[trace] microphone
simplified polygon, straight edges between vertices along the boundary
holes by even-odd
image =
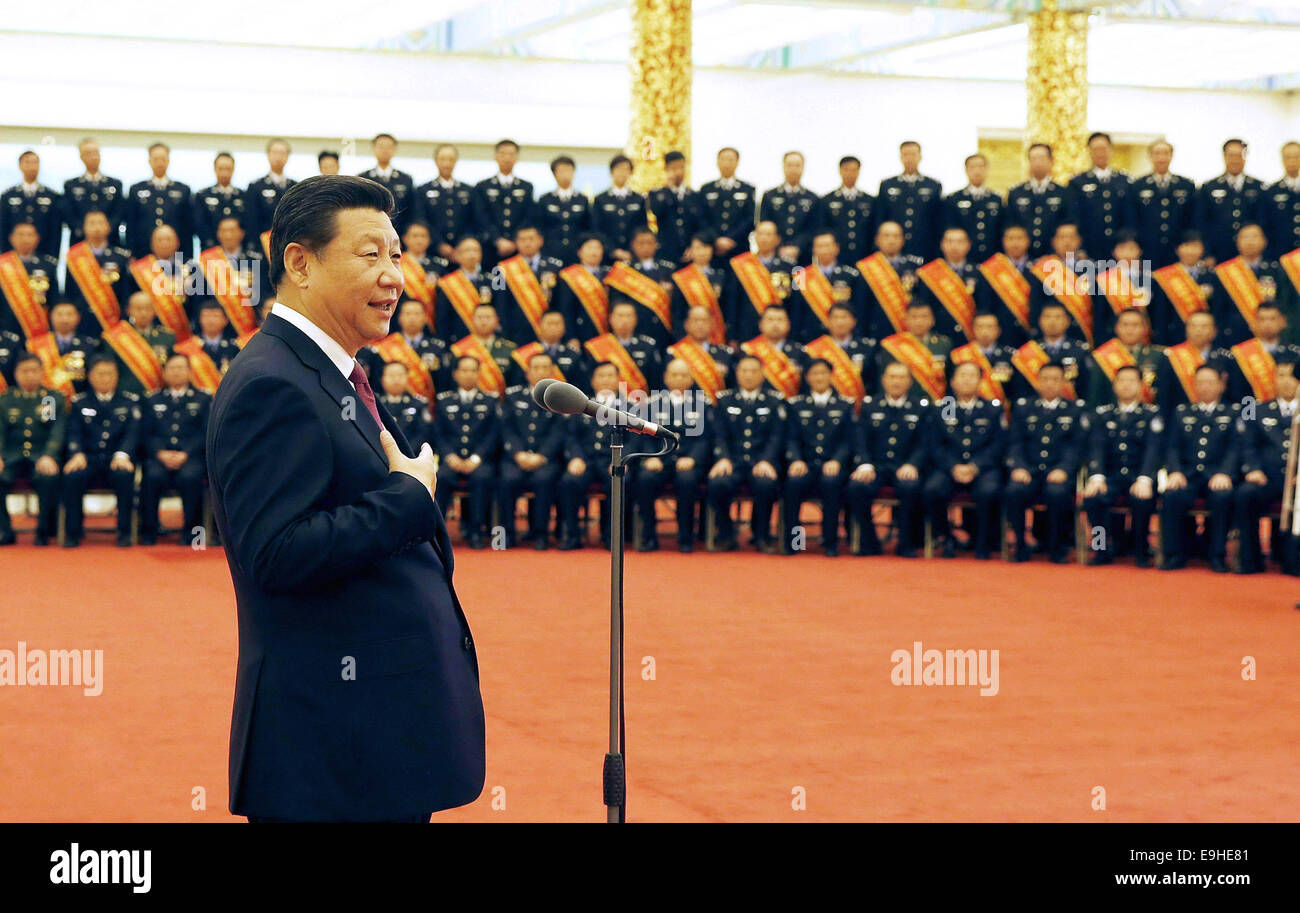
[[[547,388],[558,382],[555,378],[548,378],[541,379],[534,387],[531,394],[534,402],[540,407],[549,409],[544,400],[544,394]]]
[[[680,443],[680,437],[677,433],[659,424],[646,421],[632,414],[604,405],[589,397],[575,386],[564,382],[554,381],[543,390],[544,406],[554,412],[565,414],[585,414],[603,421],[614,423],[636,433]],[[542,380],[537,387],[546,382]]]

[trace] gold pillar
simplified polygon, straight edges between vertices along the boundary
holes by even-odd
[[[1031,143],[1047,143],[1052,147],[1054,155],[1053,179],[1060,183],[1087,167],[1089,160],[1086,149],[1088,84],[1087,63],[1088,13],[1060,9],[1063,0],[1041,0],[1040,10],[1028,16],[1027,115],[1026,150]]]
[[[664,183],[663,155],[677,149],[687,156],[688,169],[691,161],[690,134],[692,70],[692,18],[691,0],[632,0],[633,42],[631,53],[631,120],[627,153],[637,165],[630,184],[642,193]]]

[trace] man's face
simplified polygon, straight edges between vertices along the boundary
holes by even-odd
[[[307,271],[311,286],[302,290],[303,299],[311,299],[312,310],[330,324],[322,327],[346,349],[354,351],[387,335],[390,321],[404,285],[400,264],[400,241],[387,214],[372,209],[352,208],[335,213],[336,235],[318,258],[307,252]]]
[[[594,393],[608,391],[617,392],[619,382],[619,374],[617,368],[612,365],[604,365],[594,371],[592,377],[592,387]]]
[[[760,333],[768,339],[775,341],[784,340],[790,331],[790,323],[788,317],[783,311],[769,308],[763,314],[760,320]]]
[[[1243,172],[1245,164],[1245,149],[1241,144],[1233,143],[1227,146],[1223,153],[1225,171],[1230,175],[1235,176]]]
[[[93,142],[83,143],[79,148],[79,156],[88,173],[93,174],[97,174],[101,161],[101,154],[98,144]]]
[[[1043,335],[1052,339],[1058,338],[1066,332],[1069,324],[1069,319],[1067,313],[1061,307],[1043,308],[1040,315],[1039,326]]]
[[[1089,155],[1094,167],[1098,169],[1106,169],[1109,165],[1112,150],[1110,141],[1102,137],[1095,137],[1088,145]]]
[[[919,338],[927,335],[933,327],[934,319],[932,309],[928,306],[909,307],[906,311],[904,317],[904,327],[907,332]]]
[[[1115,329],[1116,337],[1126,346],[1130,347],[1140,344],[1144,334],[1145,326],[1140,316],[1135,313],[1123,313],[1117,319]]]
[[[1173,155],[1172,147],[1167,144],[1162,143],[1154,146],[1149,150],[1149,157],[1156,174],[1163,174],[1169,171]]]
[[[217,183],[222,186],[229,185],[233,177],[235,166],[234,159],[226,156],[222,156],[217,158],[214,164],[214,171]]]
[[[541,318],[540,325],[541,341],[548,345],[558,343],[563,336],[565,325],[564,317],[560,312],[551,310],[544,313]]]
[[[629,179],[632,172],[632,166],[625,162],[620,162],[611,169],[611,178],[614,185],[618,187],[624,186]]]
[[[644,261],[653,259],[657,249],[657,239],[653,233],[644,232],[635,236],[632,242],[632,252],[638,261]]]
[[[128,314],[131,322],[137,329],[147,329],[152,323],[155,316],[154,306],[148,295],[144,293],[138,293],[131,296],[128,306]]]
[[[855,187],[860,175],[860,169],[861,167],[859,162],[847,162],[839,166],[839,171],[842,182],[845,187]]]
[[[1141,257],[1141,246],[1135,241],[1125,241],[1116,245],[1114,249],[1114,256],[1116,260],[1125,262],[1136,265]]]
[[[10,234],[10,243],[20,256],[29,256],[35,249],[39,240],[39,235],[34,226],[29,223],[21,223]]]
[[[604,256],[604,250],[603,245],[599,240],[593,239],[589,239],[581,245],[578,251],[579,261],[588,267],[595,267],[600,265]]]
[[[1179,259],[1180,263],[1188,267],[1193,266],[1200,262],[1204,255],[1204,247],[1202,242],[1198,241],[1181,242],[1176,249],[1176,253]]]
[[[429,230],[423,224],[412,224],[407,230],[404,236],[404,241],[408,252],[416,257],[423,256],[429,248],[430,240]]]
[[[1059,227],[1053,236],[1052,245],[1055,252],[1062,257],[1070,253],[1078,252],[1081,242],[1079,232],[1074,226],[1066,224]]]
[[[986,160],[981,157],[975,157],[966,163],[966,173],[970,184],[976,187],[982,186],[987,179],[988,165]]]
[[[228,323],[227,317],[219,307],[205,309],[200,312],[199,321],[202,334],[209,338],[216,338],[223,334]]]
[[[1044,180],[1051,174],[1052,164],[1052,158],[1046,149],[1037,147],[1029,151],[1028,158],[1029,170],[1031,177],[1038,181]]]
[[[679,186],[684,180],[686,165],[684,160],[676,160],[665,166],[665,175],[667,183],[674,187]]]
[[[813,254],[818,263],[828,265],[836,260],[839,250],[834,236],[830,234],[820,234],[813,240]]]
[[[155,257],[161,260],[167,260],[174,256],[179,248],[179,241],[175,230],[165,225],[155,229],[151,237],[151,251]]]
[[[1288,143],[1283,149],[1281,154],[1283,166],[1286,174],[1292,178],[1300,176],[1300,144],[1292,143]]]
[[[941,240],[941,250],[945,259],[952,263],[963,263],[968,255],[971,247],[969,238],[964,231],[949,230],[945,232]]]
[[[1240,230],[1237,241],[1239,253],[1247,259],[1255,259],[1262,255],[1266,245],[1265,237],[1262,231],[1256,226],[1248,226]]]
[[[1063,371],[1058,367],[1044,367],[1039,373],[1039,388],[1044,399],[1051,400],[1060,396],[1063,388],[1064,378]]]
[[[458,363],[453,376],[455,381],[460,389],[471,390],[477,387],[480,372],[477,360],[469,358],[461,358]]]
[[[176,388],[188,385],[190,378],[190,367],[188,358],[184,357],[169,358],[163,370],[163,381],[169,387]]]
[[[1123,371],[1116,376],[1113,387],[1117,400],[1128,403],[1136,400],[1142,389],[1142,380],[1140,375],[1133,371]]]
[[[792,186],[798,185],[802,179],[804,168],[803,156],[796,154],[790,154],[785,157],[783,161],[783,172],[786,183]]]
[[[340,173],[339,160],[332,156],[327,156],[319,159],[319,173],[325,175],[336,175]]]
[[[739,386],[746,391],[755,391],[761,386],[763,379],[761,364],[755,359],[747,358],[740,362],[736,370],[736,376]]]
[[[1194,386],[1199,403],[1210,403],[1215,401],[1220,397],[1223,387],[1222,381],[1216,372],[1212,370],[1201,370],[1196,373]]]
[[[518,148],[510,144],[505,144],[495,150],[494,155],[495,160],[501,173],[507,175],[511,174],[518,160],[519,154]]]
[[[693,240],[690,245],[689,250],[689,257],[692,262],[699,267],[704,267],[708,266],[712,258],[712,247],[709,245],[699,240]]]
[[[688,335],[697,340],[704,340],[708,338],[712,329],[712,314],[705,308],[692,308],[688,314],[685,326]]]
[[[734,152],[730,150],[722,150],[717,157],[717,164],[720,176],[728,179],[733,177],[738,166],[738,155]]]
[[[169,152],[165,147],[157,146],[149,151],[148,155],[150,167],[155,177],[163,177],[166,173],[169,166]]]
[[[217,235],[219,244],[227,251],[234,251],[239,249],[244,239],[244,232],[236,219],[224,219],[218,226]]]
[[[829,328],[834,336],[839,339],[844,339],[852,333],[856,325],[856,317],[849,309],[837,308],[829,314]]]
[[[535,229],[530,229],[519,232],[516,236],[516,246],[519,254],[526,258],[531,258],[540,252],[542,245],[542,237]]]
[[[620,338],[630,338],[635,331],[637,319],[636,310],[629,304],[619,304],[612,310],[610,317],[610,327],[612,332]]]
[[[40,386],[43,376],[43,368],[39,360],[26,360],[15,369],[15,379],[20,388],[25,392],[33,392]]]
[[[951,385],[954,395],[960,399],[966,400],[976,395],[982,374],[978,366],[972,363],[963,363],[956,368],[951,379]]]
[[[381,384],[385,394],[392,397],[400,396],[407,391],[408,379],[408,371],[405,365],[399,362],[393,362],[385,365],[381,378]]]
[[[543,379],[553,376],[553,364],[549,355],[539,354],[534,356],[529,360],[526,374],[529,386],[534,386]]]
[[[832,373],[825,365],[818,364],[810,368],[806,374],[806,380],[813,393],[823,393],[831,387]]]
[[[476,272],[481,264],[481,246],[475,239],[465,239],[458,244],[454,251],[456,261],[460,267],[470,273]]]
[[[876,233],[876,247],[880,248],[881,253],[890,258],[896,257],[903,248],[903,227],[896,222],[886,222]]]
[[[674,391],[684,391],[690,388],[693,381],[687,364],[682,359],[672,359],[665,369],[664,381],[667,388]]]
[[[910,173],[914,172],[918,169],[921,158],[921,151],[919,146],[914,144],[907,144],[900,149],[900,161],[905,172]]]
[[[1004,253],[1013,260],[1018,261],[1026,256],[1029,246],[1029,238],[1027,233],[1021,229],[1008,231],[1004,236],[1003,241]]]
[[[77,328],[80,318],[77,308],[70,304],[61,304],[54,308],[50,316],[52,326],[55,332],[63,336],[67,336],[73,334]]]
[[[1275,308],[1260,308],[1257,313],[1256,322],[1256,336],[1262,339],[1270,341],[1277,339],[1285,328],[1285,319],[1280,311]]]
[[[1217,333],[1217,328],[1214,319],[1202,311],[1188,319],[1186,326],[1187,341],[1198,349],[1203,349],[1212,343]]]
[[[912,381],[910,373],[906,367],[901,364],[893,363],[886,368],[882,376],[882,385],[888,397],[895,400],[903,398],[911,386]]]
[[[481,306],[475,309],[472,318],[472,329],[475,335],[482,337],[487,337],[495,333],[499,325],[499,316],[494,308]]]
[[[91,212],[85,218],[83,224],[83,232],[92,246],[99,247],[104,245],[107,239],[109,231],[109,226],[107,218],[102,212]]]
[[[34,153],[29,153],[22,155],[19,161],[19,168],[25,182],[30,183],[35,183],[39,174],[40,161],[38,156]]]
[[[561,163],[555,166],[554,174],[557,184],[561,188],[566,189],[571,186],[574,176],[575,171],[574,167],[566,163]]]
[[[88,378],[90,385],[97,394],[110,394],[114,392],[117,386],[118,378],[118,372],[116,366],[110,362],[100,362],[89,373]]]
[[[1285,363],[1276,365],[1276,385],[1279,397],[1283,400],[1292,400],[1296,398],[1297,392],[1300,388],[1300,378],[1296,378],[1294,365]]]
[[[408,301],[403,303],[399,315],[399,325],[403,334],[408,337],[416,337],[422,333],[427,320],[427,316],[422,303],[417,301]]]
[[[267,152],[268,163],[271,171],[277,174],[282,171],[286,164],[289,156],[289,147],[283,143],[272,143]]]
[[[779,240],[779,236],[776,226],[771,222],[765,222],[758,223],[755,233],[755,242],[759,252],[765,255],[770,255],[777,247]],[[816,242],[814,242],[814,252],[816,249]]]
[[[974,319],[973,326],[975,341],[983,348],[988,348],[996,343],[1000,334],[1000,327],[995,315],[979,315]]]
[[[372,142],[372,150],[377,162],[382,167],[387,167],[391,161],[396,151],[396,143],[391,139],[387,137],[380,137]]]
[[[449,146],[443,146],[437,150],[434,157],[434,161],[441,177],[445,179],[450,179],[458,159],[458,155],[455,149]]]

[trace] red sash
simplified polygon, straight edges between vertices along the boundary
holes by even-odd
[[[666,329],[671,330],[671,312],[669,295],[654,279],[620,262],[614,264],[605,278],[605,284],[618,290],[650,310],[660,319]]]
[[[424,306],[428,326],[431,332],[435,331],[435,290],[437,282],[437,276],[426,271],[414,256],[401,258],[401,267],[405,281],[405,292]]]
[[[89,307],[105,328],[121,320],[120,306],[112,286],[103,272],[88,243],[84,241],[71,246],[66,257],[67,272],[72,275],[87,301]]]
[[[57,343],[53,333],[45,332],[29,338],[26,343],[27,349],[39,357],[44,367],[44,381],[46,386],[57,389],[70,399],[75,392],[71,376],[64,368],[61,356],[59,355]]]
[[[686,363],[697,386],[709,396],[711,401],[716,402],[717,396],[725,387],[725,372],[697,341],[690,337],[687,337],[668,347],[668,351],[674,358],[680,358]]]
[[[1128,366],[1139,367],[1129,348],[1117,338],[1113,338],[1092,350],[1092,356],[1108,379],[1113,383],[1119,369]],[[1143,377],[1143,397],[1146,403],[1154,402],[1154,392]]]
[[[18,254],[13,251],[0,255],[0,287],[23,331],[26,338],[34,338],[50,331],[47,312],[37,298],[31,286],[31,279]]]
[[[1251,386],[1258,401],[1267,401],[1275,399],[1277,395],[1276,384],[1276,364],[1274,359],[1258,338],[1252,338],[1230,348],[1239,367]]]
[[[829,280],[817,265],[813,264],[800,271],[803,298],[811,310],[815,314],[826,329],[830,328],[829,310],[835,304],[834,290]]]
[[[1169,299],[1184,324],[1193,313],[1207,310],[1208,306],[1197,284],[1186,267],[1179,263],[1175,263],[1157,270],[1153,272],[1153,277]]]
[[[770,273],[759,257],[754,252],[746,252],[731,258],[729,262],[749,301],[760,315],[769,306],[779,302]]]
[[[978,390],[980,396],[991,401],[995,400],[1009,406],[1002,384],[993,375],[992,366],[984,352],[977,343],[972,342],[951,351],[949,358],[953,364],[972,362],[978,365],[981,370],[981,377]]]
[[[189,338],[191,334],[190,323],[184,308],[185,296],[178,286],[182,280],[164,275],[159,267],[159,262],[152,254],[131,262],[130,267],[132,274],[140,288],[149,294],[161,323],[174,334],[178,342]]]
[[[511,352],[512,359],[527,373],[529,360],[536,354],[544,352],[544,346],[539,340],[531,343],[518,347]],[[551,376],[555,379],[562,382],[567,379],[553,361],[552,372]]]
[[[1300,247],[1280,256],[1279,262],[1290,280],[1297,294],[1300,294]]]
[[[943,371],[935,362],[933,353],[912,334],[901,332],[885,338],[880,343],[890,355],[907,367],[915,381],[923,387],[932,400],[937,400],[943,397],[946,387],[946,381]]]
[[[711,284],[703,273],[694,263],[673,273],[673,280],[682,293],[689,307],[702,307],[710,311],[713,318],[710,334],[710,342],[717,345],[725,344],[727,330],[721,309]]]
[[[462,269],[441,278],[439,286],[466,326],[472,328],[474,310],[482,303],[478,289]]]
[[[1056,301],[1062,304],[1084,333],[1090,347],[1093,343],[1093,304],[1089,294],[1079,288],[1079,278],[1072,272],[1065,268],[1064,262],[1057,256],[1047,256],[1036,261],[1031,268],[1032,273],[1045,284],[1053,286],[1052,294]]]
[[[547,310],[548,302],[546,295],[537,278],[522,255],[517,255],[501,262],[500,266],[508,287],[518,305],[528,320],[538,338],[541,336],[540,325],[541,315]]]
[[[980,271],[1008,310],[1026,331],[1031,331],[1030,314],[1031,287],[1021,272],[1005,254],[997,253],[978,267]]]
[[[1167,348],[1166,354],[1176,375],[1182,386],[1189,402],[1194,403],[1198,401],[1194,383],[1195,371],[1205,363],[1201,353],[1188,342]]]
[[[833,367],[833,384],[839,393],[857,403],[862,401],[866,394],[865,388],[860,371],[844,350],[831,335],[826,334],[808,343],[804,348],[812,357],[826,359]],[[808,269],[821,273],[815,266]]]
[[[918,269],[917,274],[958,324],[969,339],[973,338],[973,321],[975,313],[975,301],[962,280],[944,259],[936,259]]]
[[[777,349],[762,336],[741,344],[742,350],[747,354],[755,356],[761,361],[764,376],[775,389],[788,399],[798,394],[801,383],[801,379],[798,369],[784,352]]]
[[[629,389],[648,391],[647,381],[636,362],[612,333],[607,333],[587,341],[584,346],[590,355],[598,362],[611,362],[617,367],[621,378],[627,385]]]
[[[1050,361],[1050,357],[1038,342],[1031,340],[1025,344],[1012,355],[1012,363],[1030,383],[1036,391],[1042,394],[1039,379],[1039,373],[1043,365]],[[1073,400],[1078,398],[1072,383],[1065,381],[1063,387],[1062,394],[1065,398]]]
[[[457,357],[472,356],[479,362],[480,367],[479,388],[492,396],[500,397],[505,391],[505,380],[503,372],[489,351],[479,338],[472,334],[452,344],[452,351]]]
[[[257,322],[248,292],[243,288],[239,275],[230,263],[224,250],[218,246],[201,251],[200,261],[208,288],[213,290],[213,296],[222,306],[237,336],[251,335],[257,329]]]
[[[1265,299],[1256,275],[1240,256],[1215,266],[1215,273],[1253,333],[1258,308]]]
[[[220,370],[203,348],[201,341],[197,337],[191,336],[185,340],[177,342],[174,348],[177,352],[186,355],[189,359],[194,386],[201,390],[210,394],[215,393],[222,376]]]
[[[884,255],[879,251],[859,261],[856,265],[871,289],[886,316],[898,335],[904,332],[904,319],[909,297],[897,273]]]
[[[401,333],[394,333],[376,343],[374,347],[386,363],[398,362],[404,364],[408,370],[408,380],[411,390],[428,400],[433,401],[434,389],[431,378],[420,357],[409,344]]]
[[[602,282],[583,264],[573,264],[561,270],[560,277],[567,285],[582,306],[589,319],[600,335],[608,331],[608,318],[609,304],[608,295]]]

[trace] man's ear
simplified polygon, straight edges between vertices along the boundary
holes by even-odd
[[[298,242],[293,242],[285,247],[284,255],[285,279],[297,288],[304,289],[308,288],[311,268],[317,261],[314,255]]]

